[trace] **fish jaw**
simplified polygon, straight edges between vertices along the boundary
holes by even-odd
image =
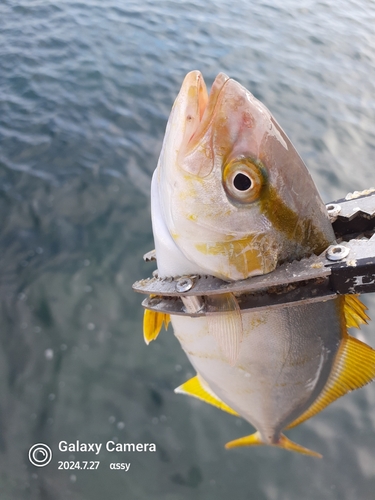
[[[183,274],[187,268],[229,280],[237,280],[273,271],[281,262],[321,252],[335,239],[324,205],[304,164],[288,138],[266,107],[241,85],[222,73],[217,77],[208,96],[202,75],[196,70],[186,76],[171,113],[154,181],[159,200],[158,207],[153,210],[153,223],[156,227],[160,218],[185,265],[178,274]],[[250,174],[252,180],[251,193],[237,192],[230,183],[237,172]],[[155,241],[160,276],[174,275],[168,268],[168,260]],[[154,229],[155,240],[160,239]]]

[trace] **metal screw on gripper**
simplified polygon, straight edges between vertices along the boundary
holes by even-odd
[[[177,292],[183,293],[189,291],[194,285],[193,280],[188,277],[184,277],[179,279],[178,280],[175,287]]]
[[[341,211],[341,206],[338,204],[331,203],[327,205],[326,204],[326,208],[329,216],[333,217],[338,216]]]
[[[326,254],[327,259],[333,261],[338,261],[343,259],[349,255],[350,249],[347,247],[343,245],[333,245],[327,249]]]

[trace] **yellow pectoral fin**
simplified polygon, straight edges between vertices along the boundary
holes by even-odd
[[[276,442],[271,444],[271,446],[275,446],[284,449],[315,457],[322,458],[322,455],[318,453],[301,446],[288,439],[285,435],[281,434],[279,440]],[[247,436],[228,442],[225,446],[225,448],[229,449],[231,448],[245,446],[263,445],[267,444],[262,441],[260,433],[257,430],[254,434]]]
[[[170,316],[168,314],[159,312],[153,310],[145,309],[144,314],[143,327],[144,339],[147,345],[153,340],[155,340],[158,336],[162,326],[164,325],[165,329],[167,329],[170,320]]]
[[[175,389],[174,393],[186,394],[201,400],[233,415],[238,416],[240,415],[228,406],[215,395],[212,392],[202,378],[197,375]]]
[[[367,320],[370,319],[366,313],[367,308],[360,300],[358,295],[345,295],[341,297],[343,305],[343,309],[345,317],[346,325],[349,328],[353,327],[355,328],[359,328],[361,324],[367,324]]]
[[[163,315],[163,322],[165,330],[169,329],[168,328],[168,326],[170,322],[170,315],[165,313]]]
[[[299,417],[286,428],[289,429],[296,426],[320,412],[331,403],[340,397],[351,391],[359,388],[371,382],[375,377],[375,350],[357,339],[346,334],[342,340],[333,365],[330,375],[324,388],[313,404]]]

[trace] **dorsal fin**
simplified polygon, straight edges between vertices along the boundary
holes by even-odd
[[[186,394],[192,396],[201,400],[233,415],[240,416],[236,411],[232,409],[217,397],[211,390],[208,386],[206,382],[198,375],[196,375],[180,386],[173,392],[181,394]]]
[[[367,308],[360,300],[358,295],[351,295],[350,294],[346,295],[340,296],[344,313],[347,328],[356,327],[354,328],[359,328],[361,324],[367,324],[367,320],[371,319],[366,313]]]
[[[337,352],[331,372],[324,388],[312,405],[299,417],[286,428],[289,429],[296,426],[320,412],[331,403],[340,397],[351,391],[361,387],[372,381],[375,377],[375,350],[357,339],[345,333]]]
[[[143,328],[144,339],[147,345],[153,340],[155,340],[158,336],[162,326],[164,326],[167,330],[170,319],[170,315],[165,313],[158,312],[153,310],[145,309],[144,313]]]
[[[284,449],[319,458],[322,458],[322,455],[318,453],[308,449],[288,439],[285,435],[281,434],[277,442],[273,443],[270,443],[271,446],[275,446]],[[259,432],[257,430],[254,434],[247,436],[228,442],[224,447],[228,449],[236,447],[246,446],[263,445],[268,443],[264,443]]]

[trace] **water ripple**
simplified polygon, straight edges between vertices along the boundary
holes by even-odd
[[[0,432],[1,466],[8,480],[3,486],[3,497],[63,500],[66,490],[71,498],[131,498],[219,499],[233,496],[265,499],[347,500],[372,498],[375,477],[369,461],[374,461],[375,403],[373,386],[347,397],[296,430],[293,439],[325,454],[324,463],[264,448],[227,453],[221,445],[238,434],[237,424],[227,416],[213,414],[211,409],[175,399],[171,389],[180,384],[191,368],[169,333],[146,350],[142,343],[140,298],[130,292],[130,283],[150,273],[140,256],[152,247],[149,201],[150,180],[157,161],[169,112],[186,72],[200,68],[209,86],[220,70],[239,80],[269,107],[305,159],[325,201],[374,185],[375,122],[375,5],[369,0],[310,1],[184,0],[105,0],[3,0],[0,4],[0,232],[1,360]],[[76,484],[52,468],[34,478],[22,463],[27,443],[46,440],[55,446],[59,439],[105,440],[115,437],[122,441],[158,441],[163,452],[139,456],[131,476],[108,478],[106,458],[96,475],[77,477]],[[363,330],[372,341],[371,325]],[[200,481],[190,481],[192,469]],[[125,422],[125,427],[112,426],[115,421]]]

